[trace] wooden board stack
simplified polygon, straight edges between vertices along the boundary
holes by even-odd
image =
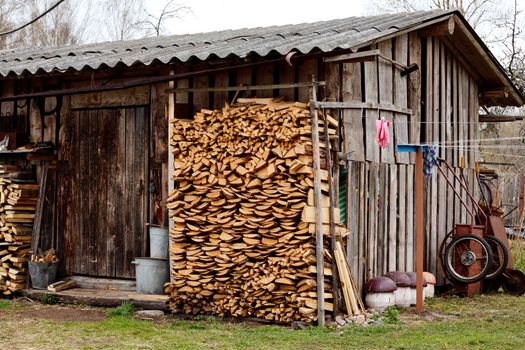
[[[27,272],[27,263],[30,247],[32,227],[35,214],[35,208],[38,195],[38,185],[34,181],[17,179],[0,178],[0,294],[9,295],[16,291],[24,289],[26,284]]]
[[[217,111],[203,110],[192,120],[172,120],[171,144],[173,149],[175,190],[169,196],[168,207],[175,224],[170,233],[171,282],[164,289],[170,296],[169,304],[172,311],[190,314],[209,314],[224,316],[257,317],[279,322],[305,321],[310,322],[316,319],[315,241],[312,214],[309,197],[313,198],[313,182],[310,113],[307,105],[268,99],[238,99],[239,104]],[[331,298],[330,287],[330,256],[325,261],[327,276],[327,296]],[[326,301],[326,310],[331,310],[332,304]],[[328,187],[323,182],[324,191],[327,195]],[[323,170],[323,177],[325,181],[328,173]]]

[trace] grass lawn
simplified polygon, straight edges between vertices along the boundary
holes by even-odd
[[[398,322],[365,328],[351,327],[336,329],[321,329],[312,327],[302,330],[293,330],[287,327],[261,325],[248,323],[240,324],[225,323],[210,319],[198,321],[182,321],[168,317],[158,321],[139,320],[123,316],[106,317],[106,310],[80,306],[68,306],[46,305],[22,299],[10,302],[0,301],[0,349],[220,349],[396,349],[517,349],[525,347],[525,297],[515,297],[499,294],[498,295],[480,296],[471,299],[447,298],[437,298],[427,303],[425,312],[419,316],[411,309],[401,312]]]

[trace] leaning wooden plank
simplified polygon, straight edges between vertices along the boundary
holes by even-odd
[[[336,223],[334,207],[338,204],[336,204],[335,185],[333,175],[332,159],[331,144],[329,139],[328,124],[328,115],[323,112],[324,122],[324,140],[327,147],[327,157],[326,157],[328,172],[329,196],[330,200],[329,213],[330,238],[330,247],[333,252],[336,248],[336,243],[337,237],[335,225]],[[334,306],[333,312],[338,313],[339,295],[339,280],[335,261],[332,261],[332,268],[333,272],[332,281],[332,286],[334,301]],[[340,221],[340,214],[338,212],[337,221]]]
[[[63,280],[65,281],[60,281],[50,284],[47,289],[52,292],[58,292],[69,289],[73,288],[76,286],[76,282],[73,280]]]
[[[346,307],[348,314],[353,314],[353,306],[350,293],[349,294],[349,290],[348,282],[346,278],[346,272],[344,268],[344,262],[340,256],[338,246],[336,246],[336,250],[334,251],[335,259],[338,271],[341,278],[341,286]],[[336,243],[339,244],[339,242]]]
[[[49,167],[49,163],[46,161],[42,170],[42,173],[40,181],[40,192],[37,203],[36,208],[36,216],[33,225],[33,240],[31,248],[35,253],[39,247],[39,243],[40,239],[42,219],[44,203],[45,194],[47,185],[48,171]]]

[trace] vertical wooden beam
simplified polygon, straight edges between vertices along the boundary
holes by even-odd
[[[365,148],[364,144],[368,142],[366,140],[375,138],[370,134],[364,135],[363,130],[363,111],[358,109],[346,109],[343,111],[344,139],[344,151],[349,157],[349,159],[359,161],[365,161]],[[346,63],[342,65],[342,79],[341,83],[342,89],[342,98],[344,102],[351,101],[362,101],[361,79],[362,75],[360,63]]]
[[[330,199],[329,216],[329,221],[331,253],[333,257],[336,249],[336,236],[335,221],[336,221],[334,208],[337,206],[335,195],[335,188],[332,164],[332,157],[331,146],[329,138],[328,123],[325,112],[323,113],[324,137],[327,153],[326,158],[328,174],[329,194]],[[339,308],[339,282],[337,268],[335,259],[332,259],[332,282],[333,304],[333,311],[334,317],[338,314]]]
[[[226,103],[229,103],[228,98],[228,92],[224,91],[217,91],[213,92],[214,96],[213,101],[213,105],[214,109],[220,110],[224,107]],[[215,75],[214,83],[214,87],[229,87],[229,72],[220,72]]]
[[[376,268],[377,264],[377,251],[376,247],[378,238],[377,220],[378,208],[378,197],[377,193],[378,189],[379,173],[379,164],[372,162],[367,165],[369,169],[368,174],[367,193],[368,191],[368,215],[367,220],[368,224],[367,229],[367,248],[368,250],[366,259],[367,263],[366,280],[376,276],[377,270]]]
[[[397,233],[398,231],[397,254],[397,271],[409,271],[406,266],[407,254],[412,254],[413,251],[407,251],[406,247],[407,239],[407,232],[406,228],[407,218],[410,214],[406,209],[407,207],[406,203],[407,199],[407,165],[399,165],[397,187],[398,185],[398,193],[397,197],[398,203],[398,226]]]
[[[378,59],[378,95],[380,103],[393,104],[393,67],[391,62],[383,59]],[[392,142],[390,142],[386,148],[380,150],[380,158],[382,163],[392,164],[395,162],[394,153],[395,127],[391,127],[390,130],[392,135],[391,138]],[[392,59],[392,40],[385,40],[378,44],[381,54],[388,58]],[[390,112],[380,111],[380,118],[393,122],[393,113]]]
[[[311,76],[317,74],[317,67],[318,67],[317,63],[318,63],[317,59],[313,58],[314,59],[310,59],[303,61],[298,67],[298,82],[303,82],[308,81]],[[311,96],[307,88],[303,87],[298,89],[298,100],[302,102],[308,101]]]
[[[420,147],[416,153],[416,164],[415,185],[416,195],[415,193],[416,201],[416,213],[415,217],[416,225],[416,311],[423,311],[423,265],[424,255],[423,257],[424,236],[423,232],[424,226],[424,186],[423,163],[423,155]]]
[[[443,278],[439,268],[437,265],[438,257],[437,255],[439,247],[447,232],[447,185],[443,176],[436,175],[438,183],[438,198],[437,202],[438,208],[438,221],[436,226],[438,227],[436,239],[436,247],[434,260],[436,264],[435,270],[433,272],[440,283],[437,284],[440,285],[444,283]],[[445,46],[442,41],[440,44],[439,89],[439,98],[440,102],[439,119],[439,137],[438,141],[443,144],[446,140],[447,117],[448,111],[446,100],[447,100],[447,85],[448,75],[446,69],[446,62],[447,64]],[[439,148],[438,154],[443,158],[446,158],[447,149],[443,148]]]
[[[265,65],[261,66],[255,68],[255,79],[256,85],[270,85],[274,83],[274,65]],[[256,97],[263,98],[269,98],[273,96],[273,90],[255,90]]]
[[[415,255],[414,244],[415,233],[414,218],[414,199],[415,201],[414,192],[414,177],[415,170],[414,165],[408,165],[407,168],[407,178],[406,182],[407,186],[406,197],[406,228],[407,232],[406,237],[406,271],[414,271],[414,259]]]
[[[421,80],[422,74],[421,41],[417,32],[411,32],[409,35],[409,41],[408,64],[418,64],[419,70],[409,75],[408,86],[408,107],[412,110],[412,114],[409,119],[409,142],[412,144],[418,144],[421,142],[420,137],[421,105]],[[415,159],[415,155],[411,153],[410,158],[410,163],[414,165]]]
[[[376,121],[379,116],[378,110],[367,110],[365,118],[365,140],[366,160],[378,163],[380,160],[380,152],[376,140]],[[377,60],[374,61],[364,63],[364,80],[365,102],[378,102],[378,63]],[[372,45],[371,49],[375,49],[376,47]]]
[[[360,197],[365,190],[361,186],[361,176],[362,163],[358,162],[349,161],[348,167],[347,190],[347,227],[350,231],[347,242],[347,255],[349,264],[355,275],[356,282],[360,287],[360,279],[359,277],[362,270],[360,262],[361,253],[360,244],[363,238],[363,232],[362,223],[364,219],[363,215],[361,212],[361,204]]]
[[[433,49],[432,53],[427,53],[432,55],[433,72],[432,85],[432,91],[428,91],[431,95],[432,100],[431,135],[431,141],[435,143],[439,142],[440,134],[441,111],[440,86],[440,42],[438,38],[433,38]],[[431,196],[430,207],[431,216],[429,221],[430,225],[429,239],[427,242],[429,248],[428,252],[429,266],[426,268],[434,274],[436,274],[437,268],[437,253],[438,247],[437,242],[439,234],[439,222],[438,209],[440,205],[441,198],[439,198],[438,176],[432,176],[430,180],[431,184]]]
[[[433,119],[433,80],[434,76],[433,53],[433,42],[432,37],[428,37],[424,39],[425,41],[425,62],[426,72],[424,72],[425,76],[424,106],[425,106],[423,122],[422,126],[423,130],[422,134],[423,140],[426,143],[433,141],[432,123]],[[426,244],[424,248],[427,253],[430,249],[428,245],[431,241],[428,236],[431,232],[432,218],[433,198],[430,192],[432,189],[432,179],[426,179],[428,186],[425,187],[425,194],[424,198],[425,204],[425,213],[424,220]],[[425,261],[426,266],[430,265],[430,261]],[[425,257],[429,257],[428,253]]]
[[[374,264],[376,273],[373,275],[381,275],[387,272],[385,269],[388,264],[388,253],[386,247],[388,247],[388,210],[389,178],[389,172],[388,165],[383,163],[378,164],[379,170],[379,186],[377,196],[378,200],[377,205],[377,214],[376,218],[377,222],[376,237],[377,240],[374,242],[375,248],[375,253]]]
[[[168,98],[167,108],[168,128],[168,174],[167,178],[168,192],[168,196],[172,193],[174,189],[174,182],[172,178],[172,175],[174,171],[174,167],[173,146],[171,141],[172,135],[174,131],[173,126],[171,119],[173,119],[175,115],[175,99],[176,97],[174,93],[169,93]],[[171,231],[174,227],[174,222],[168,212],[168,220],[169,236],[171,237]],[[173,273],[171,273],[173,266],[173,260],[170,253],[169,259],[170,271],[170,281],[174,283],[173,277]],[[169,84],[169,89],[174,89],[174,82],[170,80]],[[169,238],[169,247],[171,247],[173,243],[171,238]],[[170,71],[170,75],[174,75],[174,70]],[[171,252],[171,249],[168,250]]]
[[[359,281],[358,283],[360,290],[363,286],[368,273],[368,267],[369,265],[367,257],[368,248],[368,221],[369,209],[367,205],[368,186],[369,162],[360,162],[358,167],[359,171],[359,215],[360,219],[359,224],[358,238],[359,248]]]
[[[290,83],[291,84],[295,82],[295,68],[290,66],[286,63],[282,63],[278,66],[279,72],[279,83],[282,84]],[[289,101],[293,101],[295,93],[294,94],[294,89],[279,89],[279,95],[284,97],[285,100]]]
[[[394,105],[407,108],[408,106],[408,81],[407,76],[401,76],[399,69],[394,68],[393,73],[394,77],[393,84],[394,82],[393,91]],[[409,136],[409,128],[407,115],[396,113],[394,116],[394,137],[395,145],[410,143]],[[395,44],[394,59],[399,63],[407,65],[408,59],[408,35],[407,34],[399,36],[395,40]],[[395,152],[396,163],[406,164],[409,163],[410,154],[403,152]],[[417,72],[413,72],[412,74],[417,74]]]
[[[315,224],[316,240],[316,267],[317,271],[316,275],[317,283],[317,307],[318,325],[323,328],[325,324],[325,316],[324,275],[324,258],[323,235],[323,229],[322,206],[321,199],[320,152],[319,129],[319,123],[317,111],[311,102],[310,109],[312,128],[313,164],[314,180],[314,201],[316,209],[316,220]],[[311,101],[316,101],[316,87],[310,87]],[[314,76],[311,80],[315,80]]]
[[[388,166],[389,178],[389,189],[388,204],[386,203],[388,210],[388,228],[386,232],[388,236],[388,270],[392,271],[396,269],[397,264],[398,226],[397,228],[398,205],[398,169],[399,165],[394,164]]]
[[[336,161],[333,165],[332,158],[333,152],[332,152],[328,129],[328,123],[325,112],[323,113],[324,121],[324,136],[327,153],[327,162],[330,198],[330,224],[331,246],[332,255],[335,251],[336,247],[336,236],[334,210],[338,205],[337,199],[339,186],[335,180],[339,178],[339,174]],[[325,79],[327,83],[325,90],[326,98],[333,101],[339,101],[341,81],[340,80],[340,64],[329,64],[325,66]],[[338,270],[336,264],[335,259],[332,259],[332,280],[333,302],[333,312],[334,318],[339,312],[339,306],[342,305],[339,292],[339,281]],[[347,222],[351,220],[356,220],[357,218],[350,218],[348,214],[348,210],[346,210]],[[350,254],[355,254],[355,252],[347,252],[347,258],[350,262],[351,258]],[[348,199],[348,186],[347,188],[347,201]]]

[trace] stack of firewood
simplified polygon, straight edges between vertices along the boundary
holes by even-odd
[[[7,296],[25,287],[27,276],[27,263],[30,247],[32,227],[35,214],[35,210],[39,187],[34,181],[18,179],[14,179],[0,178],[0,292]]]
[[[309,322],[316,319],[315,239],[314,230],[312,150],[311,139],[311,121],[307,105],[266,99],[246,99],[233,106],[214,111],[203,110],[192,120],[172,120],[173,131],[170,137],[175,160],[173,178],[177,185],[168,200],[170,215],[175,224],[170,233],[171,283],[166,284],[165,290],[170,296],[169,305],[173,312],[227,316],[257,317],[280,322],[305,321]],[[327,254],[326,262],[327,286],[327,297],[331,297],[329,280],[331,255]],[[328,203],[327,184],[323,183],[324,203]],[[322,170],[322,179],[326,180],[327,172]],[[325,306],[329,310],[333,307],[328,301]]]

